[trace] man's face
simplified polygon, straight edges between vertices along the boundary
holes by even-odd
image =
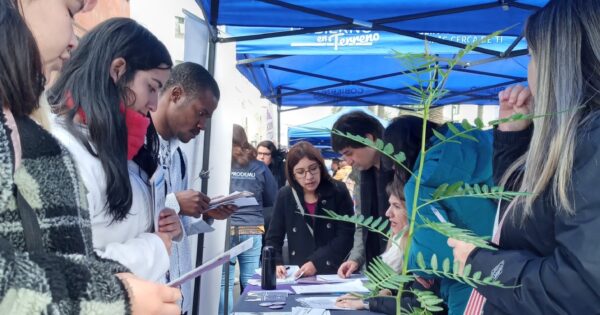
[[[169,128],[174,136],[181,142],[186,143],[196,137],[205,127],[207,119],[211,118],[213,113],[216,109],[219,101],[209,89],[201,92],[197,96],[192,97],[185,94],[175,103],[170,105],[167,111],[167,121]]]
[[[377,164],[377,160],[379,156],[376,150],[369,147],[358,148],[346,147],[339,152],[342,154],[344,160],[351,166],[356,167],[360,170],[368,170],[373,166]]]

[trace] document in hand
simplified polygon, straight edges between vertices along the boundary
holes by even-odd
[[[258,205],[257,200],[253,197],[253,193],[246,191],[240,192],[236,191],[226,196],[212,198],[209,204],[209,211],[223,205],[235,205],[239,207],[249,206],[254,205]]]
[[[166,175],[162,167],[158,167],[154,174],[150,179],[152,204],[154,220],[153,221],[154,227],[154,231],[158,231],[158,224],[160,213],[165,207],[167,191]]]
[[[176,287],[187,281],[195,278],[214,268],[219,266],[242,253],[252,248],[253,246],[253,239],[248,239],[240,244],[206,262],[200,266],[183,275],[179,278],[172,281],[167,286]]]

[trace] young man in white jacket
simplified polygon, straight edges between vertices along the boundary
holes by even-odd
[[[217,107],[220,95],[219,87],[208,71],[201,66],[193,63],[185,62],[174,67],[159,96],[158,109],[151,114],[154,128],[160,144],[159,151],[158,167],[162,167],[167,179],[166,207],[173,209],[179,214],[186,236],[213,231],[208,225],[212,223],[213,219],[227,219],[237,208],[229,206],[207,211],[210,198],[200,192],[188,188],[188,178],[186,170],[187,159],[179,147],[180,143],[187,143],[198,135],[205,127],[206,122]],[[171,258],[171,265],[168,277],[174,279],[191,270],[192,266],[189,244],[186,237],[181,242],[173,243]],[[188,281],[181,286],[183,298],[181,312],[191,314],[192,308],[192,282]],[[151,137],[152,127],[148,133]]]

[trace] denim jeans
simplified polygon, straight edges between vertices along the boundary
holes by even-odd
[[[239,235],[237,236],[231,236],[230,246],[233,247],[251,238],[253,239],[253,247],[237,256],[237,261],[239,262],[240,274],[240,286],[243,287],[247,285],[247,281],[251,278],[260,264],[260,257],[262,245],[262,235]],[[233,303],[233,294],[235,270],[236,258],[235,258],[230,261],[229,272],[229,285],[228,308],[228,313],[232,313]],[[219,315],[223,314],[224,306],[225,271],[223,267],[220,298],[219,309]]]

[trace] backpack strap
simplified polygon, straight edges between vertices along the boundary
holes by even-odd
[[[24,198],[18,189],[16,189],[17,205],[21,219],[26,247],[29,253],[40,253],[44,252],[43,246],[42,235],[37,216],[34,211],[29,204]]]

